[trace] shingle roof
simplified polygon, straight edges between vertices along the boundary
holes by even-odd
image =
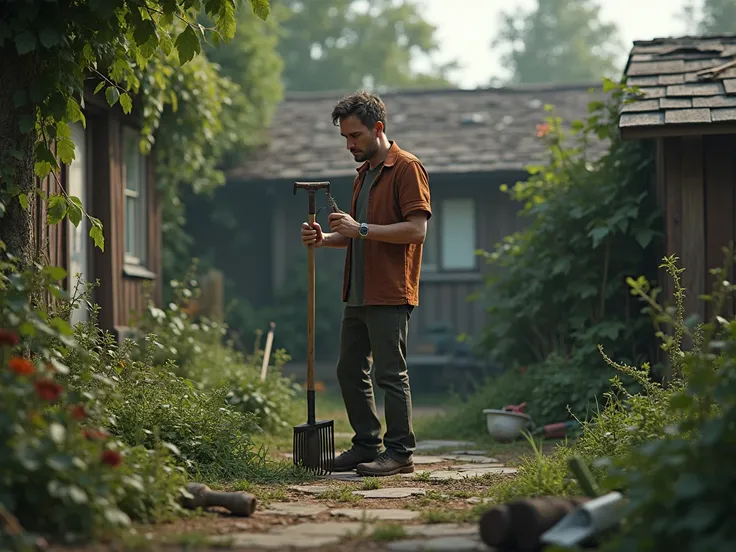
[[[431,173],[461,173],[503,170],[522,170],[530,164],[546,159],[546,146],[536,135],[536,125],[542,123],[549,114],[544,109],[545,103],[554,105],[558,116],[567,122],[587,117],[587,103],[600,97],[589,92],[591,86],[599,91],[601,87],[597,84],[531,86],[467,90],[428,90],[392,92],[381,94],[388,111],[387,134],[403,148],[417,155]],[[330,178],[354,174],[357,165],[346,149],[338,130],[331,124],[330,115],[334,105],[343,95],[339,93],[301,93],[287,96],[278,108],[269,133],[270,141],[265,149],[251,155],[247,163],[228,171],[228,180],[238,180]]]
[[[628,84],[640,88],[643,97],[622,107],[619,125],[622,130],[633,128],[702,123],[736,122],[736,34],[715,36],[668,38],[660,38],[647,41],[635,41],[625,71]]]

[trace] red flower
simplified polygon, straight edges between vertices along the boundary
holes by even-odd
[[[537,132],[536,131],[536,136],[540,138],[545,136],[551,131],[551,127],[549,123],[542,123],[544,124],[539,124],[536,126]]]
[[[0,345],[9,346],[15,346],[19,344],[20,340],[18,334],[12,330],[0,329]]]
[[[106,449],[101,452],[101,461],[106,464],[112,467],[116,467],[122,463],[122,457],[120,453],[114,450]]]
[[[72,407],[71,412],[72,417],[77,420],[82,420],[87,417],[87,413],[85,409],[84,405],[79,404]]]
[[[60,397],[63,387],[59,384],[49,379],[43,378],[38,380],[34,383],[36,394],[42,399],[48,402],[55,402]]]
[[[103,440],[107,438],[108,434],[103,431],[91,429],[86,429],[82,432],[84,437],[89,440]]]
[[[10,369],[14,372],[19,375],[32,375],[35,371],[35,367],[32,362],[24,358],[20,357],[12,357],[9,361],[8,365]]]

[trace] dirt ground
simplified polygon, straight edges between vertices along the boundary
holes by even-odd
[[[257,510],[251,518],[234,517],[216,509],[195,513],[171,523],[135,526],[131,534],[122,539],[83,547],[53,547],[58,552],[120,552],[130,550],[172,551],[223,549],[213,545],[209,538],[216,536],[269,533],[296,524],[321,524],[340,521],[356,521],[330,513],[335,509],[399,509],[420,512],[417,519],[397,521],[363,521],[361,528],[354,536],[347,536],[338,543],[298,549],[331,552],[354,549],[369,552],[385,551],[387,542],[405,536],[405,527],[413,525],[446,524],[476,524],[487,500],[493,499],[493,488],[501,479],[515,475],[490,474],[458,480],[431,481],[426,475],[416,473],[409,477],[397,476],[350,481],[319,479],[301,485],[325,485],[328,490],[316,495],[298,491],[288,484],[247,485],[246,491],[255,495],[258,501]],[[532,452],[527,442],[520,441],[510,445],[501,445],[488,442],[478,443],[477,447],[502,466],[511,467],[517,464],[520,456]],[[390,488],[420,487],[426,494],[405,498],[366,498],[354,495],[353,491]],[[267,512],[272,504],[282,504],[321,505],[323,510],[313,515],[275,515]],[[336,422],[336,447],[338,452],[350,446],[349,429],[342,410],[337,407],[329,413]],[[274,460],[287,462],[291,447],[290,439],[267,438],[262,444],[267,445]],[[430,465],[416,465],[415,472],[449,470],[463,460],[443,459]],[[437,414],[437,408],[415,409],[415,418]],[[417,455],[443,456],[451,450],[418,451]],[[255,551],[268,549],[249,546],[230,549]],[[545,447],[547,452],[554,444],[549,442]]]

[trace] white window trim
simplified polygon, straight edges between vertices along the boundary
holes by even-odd
[[[127,146],[130,140],[137,144],[139,139],[139,133],[137,129],[123,125],[122,146],[122,172],[124,196],[123,200],[124,242],[124,265],[143,267],[147,264],[149,253],[148,232],[149,228],[148,211],[148,200],[149,186],[147,170],[147,159],[136,147],[136,154],[140,156],[141,163],[140,168],[140,182],[139,191],[133,190],[128,187]],[[133,239],[136,245],[132,252],[127,251],[127,220],[128,198],[133,198],[137,206],[135,219],[138,223],[133,232]]]

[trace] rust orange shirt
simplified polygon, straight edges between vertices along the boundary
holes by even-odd
[[[410,213],[425,211],[431,218],[430,192],[427,172],[417,157],[401,149],[392,141],[388,154],[369,192],[367,220],[357,221],[380,225],[387,225],[403,222]],[[394,244],[372,240],[369,235],[365,242],[364,277],[364,305],[418,305],[419,283],[423,244]],[[358,174],[354,183],[350,215],[355,217],[356,200],[369,165],[367,161],[357,169]],[[352,239],[347,248],[343,288],[343,301],[347,301],[348,289],[350,280]]]

